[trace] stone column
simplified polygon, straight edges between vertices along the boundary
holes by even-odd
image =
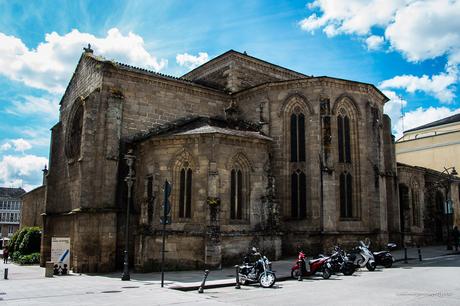
[[[220,200],[218,191],[219,179],[216,162],[212,161],[209,163],[208,180],[208,194],[206,206],[209,214],[207,218],[207,228],[205,242],[205,264],[207,268],[220,268],[222,260],[221,238],[220,227]]]

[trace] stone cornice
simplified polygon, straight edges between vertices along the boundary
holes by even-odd
[[[328,88],[339,88],[351,91],[356,91],[370,95],[377,99],[382,105],[389,99],[379,91],[374,85],[370,84],[347,80],[333,78],[331,77],[313,77],[311,78],[306,78],[275,82],[269,82],[247,89],[235,93],[231,96],[238,100],[242,100],[267,89],[267,88],[282,89],[288,89],[305,88],[305,86],[318,86]]]
[[[295,78],[308,77],[301,73],[276,65],[259,59],[245,54],[242,54],[233,50],[231,50],[221,55],[198,67],[186,74],[181,77],[182,79],[191,80],[201,75],[205,75],[210,73],[223,67],[223,64],[230,62],[232,60],[236,60],[242,62],[250,62],[254,66],[255,66],[262,71],[271,73],[281,75],[290,79]]]

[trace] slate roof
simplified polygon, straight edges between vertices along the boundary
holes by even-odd
[[[457,122],[460,122],[460,113],[452,116],[447,117],[430,123],[423,125],[404,131],[405,132],[410,132],[424,129],[428,128],[433,127],[444,125]]]
[[[0,197],[17,198],[18,198],[24,194],[27,192],[24,189],[20,188],[14,188],[0,187]]]
[[[138,143],[156,136],[174,136],[200,134],[222,134],[241,137],[246,137],[267,140],[271,140],[271,138],[263,134],[260,130],[261,126],[248,121],[241,120],[233,121],[220,117],[189,116],[161,125],[155,127],[146,132],[139,133],[125,140],[129,143]]]

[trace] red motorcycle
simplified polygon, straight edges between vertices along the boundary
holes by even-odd
[[[291,277],[297,279],[300,275],[305,276],[309,276],[314,275],[319,272],[321,272],[321,276],[325,279],[327,279],[331,276],[332,272],[329,260],[329,257],[321,257],[316,259],[308,260],[303,252],[304,251],[300,251],[295,265],[291,269]]]

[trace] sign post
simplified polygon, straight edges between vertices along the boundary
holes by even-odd
[[[51,260],[54,264],[54,268],[55,274],[60,274],[64,275],[68,274],[69,269],[70,257],[70,237],[52,237],[51,246]]]

